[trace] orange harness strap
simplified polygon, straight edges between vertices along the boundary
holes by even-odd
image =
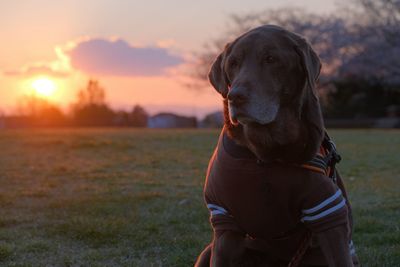
[[[325,175],[329,176],[331,170],[330,163],[330,159],[327,158],[329,154],[326,149],[322,146],[321,146],[319,151],[313,159],[303,164],[299,165],[299,167],[300,167],[311,170],[312,171],[321,173]]]
[[[329,136],[325,132],[325,138],[321,146],[319,151],[313,159],[306,163],[296,166],[303,168],[308,169],[312,171],[321,173],[331,178],[334,183],[336,182],[335,164],[339,162],[341,159],[340,155],[337,153],[335,144],[330,140]],[[303,257],[307,250],[310,245],[312,237],[312,233],[309,229],[305,235],[299,247],[289,263],[287,267],[296,267],[300,265]]]

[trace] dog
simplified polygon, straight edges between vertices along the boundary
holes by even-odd
[[[341,178],[334,165],[339,159],[333,144],[325,132],[316,86],[321,66],[320,60],[308,42],[302,37],[279,26],[263,25],[247,32],[228,44],[212,65],[209,75],[210,84],[223,96],[225,123],[216,148],[209,164],[204,191],[204,198],[211,215],[210,219],[214,233],[213,240],[200,255],[195,263],[195,267],[264,266],[359,266],[358,260],[351,237],[352,231],[351,207]]]

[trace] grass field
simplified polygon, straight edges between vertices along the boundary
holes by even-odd
[[[211,238],[211,232],[208,222],[208,213],[203,203],[202,190],[207,163],[217,139],[218,132],[209,130],[162,130],[64,129],[50,130],[10,130],[0,131],[0,266],[192,266],[197,255]],[[359,256],[364,266],[400,266],[400,131],[358,130],[337,130],[331,131],[344,160],[339,166],[350,194],[355,214],[355,242]]]

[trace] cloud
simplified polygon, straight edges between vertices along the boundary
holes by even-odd
[[[170,54],[167,48],[155,47],[134,47],[122,39],[112,40],[108,40],[99,38],[80,41],[71,48],[64,50],[64,54],[69,58],[69,62],[73,68],[89,74],[121,76],[155,76],[165,74],[167,69],[173,67],[177,66],[184,62],[183,58],[179,56]]]
[[[54,51],[56,55],[56,59],[49,61],[42,61],[32,62],[27,64],[19,69],[9,70],[4,71],[3,74],[7,76],[18,76],[29,77],[39,75],[51,76],[57,78],[64,78],[68,77],[71,73],[71,69],[69,66],[69,59],[64,54],[60,47],[55,47]]]
[[[17,70],[12,70],[4,71],[5,76],[28,76],[41,75],[45,75],[59,78],[63,78],[68,76],[70,74],[68,73],[69,72],[56,70],[49,66],[43,65],[29,65],[27,66]]]

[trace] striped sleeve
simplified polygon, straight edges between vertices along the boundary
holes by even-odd
[[[314,232],[320,232],[348,222],[346,200],[341,190],[332,183],[324,183],[314,190],[307,198],[301,212],[301,221]]]
[[[218,215],[228,215],[228,213],[223,207],[213,204],[207,204],[207,208],[208,208],[210,212],[210,216],[212,217]]]
[[[216,235],[218,235],[225,231],[233,231],[243,233],[243,230],[239,227],[231,214],[223,207],[212,203],[208,203],[207,206],[210,212],[210,221],[214,231]]]

